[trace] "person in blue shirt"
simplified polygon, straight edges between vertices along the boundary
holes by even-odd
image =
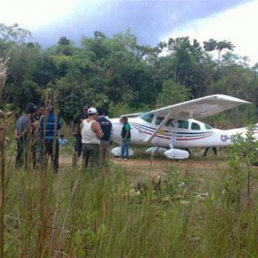
[[[54,110],[53,106],[49,106],[47,111],[47,115],[43,117],[42,118],[40,124],[40,130],[44,139],[45,159],[49,156],[51,157],[51,164],[54,171],[56,173],[58,172],[59,154],[59,143],[58,145],[59,132],[61,128],[61,125],[59,117],[55,114],[54,115]]]
[[[59,146],[63,147],[62,146],[66,145],[68,141],[66,140],[68,139],[65,139],[63,134],[62,134],[59,139],[58,141],[59,145]]]

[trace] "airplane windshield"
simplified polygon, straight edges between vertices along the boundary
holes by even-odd
[[[209,126],[211,125],[205,124],[205,128],[208,130],[213,129],[213,127]]]
[[[151,123],[153,119],[153,115],[154,116],[152,113],[148,112],[146,113],[144,113],[138,117],[142,118],[141,119],[149,123]]]

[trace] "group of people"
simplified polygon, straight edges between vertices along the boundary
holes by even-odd
[[[108,119],[105,114],[105,110],[101,108],[97,109],[93,107],[88,108],[86,105],[81,115],[78,118],[77,117],[72,125],[73,136],[74,135],[76,139],[74,147],[73,160],[73,166],[75,167],[77,163],[80,156],[83,155],[83,167],[88,169],[94,167],[103,166],[106,160],[109,145],[111,137],[112,127],[112,123]]]
[[[47,108],[41,107],[38,110],[33,103],[29,103],[26,108],[25,113],[20,116],[16,122],[15,135],[17,145],[16,166],[20,168],[23,164],[27,167],[27,161],[32,159],[34,168],[41,168],[48,163],[50,157],[53,170],[57,174],[59,163],[59,148],[68,142],[63,135],[59,136],[61,125],[59,116],[54,112],[54,108],[51,104]],[[75,139],[74,149],[72,159],[73,167],[76,167],[79,158],[82,156],[84,169],[88,169],[101,166],[105,164],[109,151],[109,146],[112,135],[112,124],[106,116],[106,109],[90,107],[86,105],[80,115],[72,122],[72,133]],[[122,126],[121,135],[122,141],[121,154],[121,158],[127,159],[129,155],[129,146],[131,138],[131,129],[126,116],[121,119]],[[209,148],[206,148],[203,156],[206,156]],[[213,149],[215,155],[217,155],[217,151],[215,147]]]
[[[56,114],[54,114],[54,108],[51,104],[47,108],[41,107],[38,110],[33,103],[29,103],[26,107],[25,112],[18,119],[16,123],[15,132],[15,137],[17,144],[16,167],[20,167],[23,165],[27,166],[29,160],[33,160],[33,166],[39,168],[43,166],[47,161],[50,156],[51,159],[51,164],[56,174],[58,170],[59,148],[58,138],[59,136],[59,132],[61,128],[60,117]]]
[[[63,135],[59,136],[61,128],[60,117],[55,113],[52,104],[46,108],[42,107],[38,109],[33,103],[29,103],[26,108],[25,112],[18,119],[16,123],[15,136],[17,144],[16,167],[27,166],[28,160],[32,160],[34,168],[41,168],[48,163],[50,157],[53,170],[57,174],[59,163],[59,148],[68,142]],[[104,165],[108,156],[110,142],[112,135],[112,124],[106,116],[106,109],[90,107],[86,105],[81,113],[73,122],[71,126],[73,136],[75,137],[74,149],[72,159],[73,167],[76,167],[80,156],[82,156],[84,169],[89,170],[90,168],[102,166]],[[128,158],[129,153],[130,129],[131,129],[126,117],[122,118],[123,127],[121,132],[121,136],[123,140],[123,144],[121,148],[121,158]]]
[[[83,167],[87,168],[103,166],[108,156],[109,150],[110,141],[112,137],[112,124],[106,116],[106,110],[102,108],[97,109],[93,107],[89,108],[86,104],[82,113],[73,121],[72,126],[72,131],[75,138],[75,142],[73,156],[73,166],[75,167],[81,155],[83,159]],[[127,118],[123,117],[121,121],[123,125],[121,135],[123,142],[121,149],[121,158],[127,159],[129,155],[129,144],[131,137],[130,131],[131,129]]]

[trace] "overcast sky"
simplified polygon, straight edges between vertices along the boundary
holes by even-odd
[[[16,22],[22,27],[28,29],[33,33],[34,39],[44,46],[49,46],[56,43],[61,36],[66,36],[76,43],[80,41],[81,35],[92,36],[93,31],[97,30],[102,32],[109,36],[120,32],[124,32],[127,28],[131,28],[132,33],[136,35],[141,44],[155,45],[161,40],[165,40],[170,37],[185,36],[189,36],[202,42],[211,38],[219,40],[229,40],[236,46],[235,53],[245,56],[249,56],[252,62],[258,62],[258,53],[257,49],[258,43],[257,29],[258,21],[258,0],[1,0],[0,17],[0,22],[10,25]]]

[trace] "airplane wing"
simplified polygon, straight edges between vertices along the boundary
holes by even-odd
[[[169,112],[173,118],[183,119],[194,118],[202,118],[217,114],[229,109],[231,109],[240,105],[250,103],[250,102],[237,98],[226,95],[217,94],[215,95],[211,95],[188,101],[176,104],[158,109],[150,111],[151,113],[166,117]]]
[[[131,118],[136,117],[142,114],[144,112],[139,112],[137,113],[133,113],[121,115],[120,118],[126,117]]]
[[[150,142],[154,138],[157,133],[165,124],[170,118],[179,119],[198,118],[202,118],[220,113],[226,110],[231,109],[240,105],[250,103],[250,102],[237,98],[225,95],[218,94],[214,95],[211,95],[204,97],[184,102],[165,107],[158,109],[150,111],[150,112],[159,116],[164,117],[163,121],[160,124],[156,130],[145,142]]]

